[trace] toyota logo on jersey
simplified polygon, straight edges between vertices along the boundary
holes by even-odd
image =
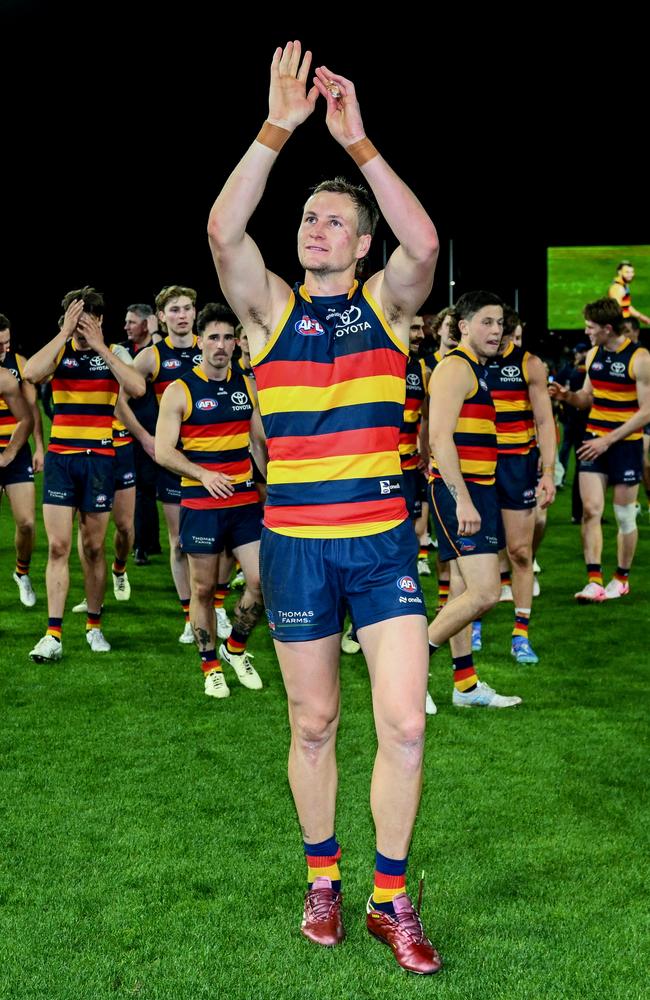
[[[520,370],[517,366],[511,365],[507,365],[502,368],[502,373],[508,378],[514,378],[520,376]]]
[[[233,403],[237,405],[242,405],[248,402],[248,396],[244,393],[240,391],[232,392],[231,398]]]
[[[319,336],[324,335],[325,331],[321,324],[315,319],[304,314],[300,320],[295,325],[296,332],[303,336]]]

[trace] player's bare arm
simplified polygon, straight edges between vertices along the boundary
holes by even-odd
[[[415,195],[367,139],[353,82],[323,66],[316,69],[314,83],[327,103],[326,123],[332,136],[357,159],[361,172],[372,191],[383,215],[399,243],[384,269],[373,276],[367,283],[368,290],[380,304],[391,325],[403,343],[408,346],[410,320],[430,292],[439,249],[438,237],[434,224]]]
[[[290,293],[289,285],[267,269],[258,247],[246,230],[248,223],[264,192],[269,174],[278,156],[282,142],[313,112],[318,93],[315,86],[308,91],[306,86],[311,62],[311,52],[307,51],[301,59],[301,42],[295,41],[275,50],[272,62],[267,123],[228,179],[211,210],[208,225],[210,247],[222,290],[229,304],[242,323],[249,338],[252,358],[256,356],[269,338],[285,307]]]
[[[545,367],[539,358],[533,355],[527,360],[528,389],[536,430],[542,464],[542,473],[536,492],[542,508],[546,508],[555,501],[556,493],[554,475],[556,452],[556,430],[551,401],[548,393]]]

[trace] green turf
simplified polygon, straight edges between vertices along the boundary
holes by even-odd
[[[120,997],[174,1000],[206,998],[406,998],[432,994],[461,1000],[647,997],[647,736],[648,521],[644,515],[630,599],[597,607],[576,608],[571,596],[584,582],[578,528],[570,525],[567,493],[556,504],[542,552],[542,595],[536,602],[530,636],[542,660],[537,667],[517,667],[508,655],[512,605],[499,605],[484,623],[485,645],[477,660],[481,676],[504,693],[520,693],[525,703],[514,711],[453,710],[448,651],[436,655],[431,686],[440,714],[429,720],[425,786],[411,857],[409,883],[415,892],[419,869],[426,869],[424,920],[445,961],[445,970],[430,981],[406,975],[365,930],[363,915],[375,861],[367,791],[375,746],[363,658],[343,657],[343,714],[339,740],[340,786],[337,832],[342,843],[347,941],[333,952],[312,946],[298,934],[305,874],[299,833],[285,775],[288,730],[283,689],[267,633],[261,627],[251,643],[265,690],[249,693],[232,680],[232,696],[222,703],[204,697],[196,651],[176,642],[183,625],[163,556],[146,568],[129,567],[134,599],[124,607],[107,596],[105,630],[114,650],[105,656],[88,653],[81,619],[68,613],[64,623],[64,660],[53,666],[31,664],[26,654],[44,630],[44,534],[40,527],[32,574],[40,597],[35,609],[22,609],[12,580],[11,518],[4,503],[0,521],[1,734],[0,823],[0,997],[79,1000]],[[75,556],[69,607],[82,595]],[[608,523],[605,563],[613,571],[613,524]],[[433,609],[433,579],[424,584]]]
[[[607,295],[608,288],[616,275],[616,266],[621,260],[629,259],[635,267],[636,274],[631,286],[632,304],[646,314],[650,313],[650,246],[600,246],[596,247],[551,247],[548,252],[548,327],[557,330],[584,329],[583,309],[585,304]]]

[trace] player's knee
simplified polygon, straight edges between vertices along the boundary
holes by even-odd
[[[338,717],[338,711],[322,709],[305,712],[292,713],[292,726],[294,735],[304,752],[311,756],[317,757],[333,739],[336,733]]]
[[[597,501],[583,500],[582,499],[583,507],[583,521],[593,520],[596,519],[600,521],[603,513],[603,506],[601,502]]]
[[[636,529],[636,504],[633,503],[625,505],[621,505],[614,503],[613,508],[619,532],[624,535],[633,533]]]
[[[214,598],[214,586],[210,583],[195,583],[193,588],[196,599],[203,606],[209,606],[212,602]]]
[[[35,526],[34,518],[27,515],[22,515],[16,518],[16,529],[19,535],[26,537],[30,537],[34,534]]]
[[[473,612],[472,620],[475,620],[485,614],[500,601],[501,589],[501,585],[500,580],[496,580],[483,584],[480,590],[475,592],[471,595],[473,602]]]
[[[62,560],[67,559],[70,553],[71,543],[69,539],[65,539],[54,536],[48,538],[48,554],[50,559],[55,560]]]
[[[530,546],[524,543],[510,547],[508,547],[508,553],[511,563],[516,563],[518,567],[525,568],[532,565],[532,554]]]
[[[424,703],[420,709],[392,717],[387,724],[378,727],[380,745],[385,745],[387,740],[397,751],[404,764],[416,768],[420,766],[423,754],[425,734]]]

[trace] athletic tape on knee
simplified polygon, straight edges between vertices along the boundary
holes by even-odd
[[[636,503],[625,505],[614,504],[613,507],[618,528],[621,534],[626,535],[632,533],[636,530],[636,516],[637,518]]]

